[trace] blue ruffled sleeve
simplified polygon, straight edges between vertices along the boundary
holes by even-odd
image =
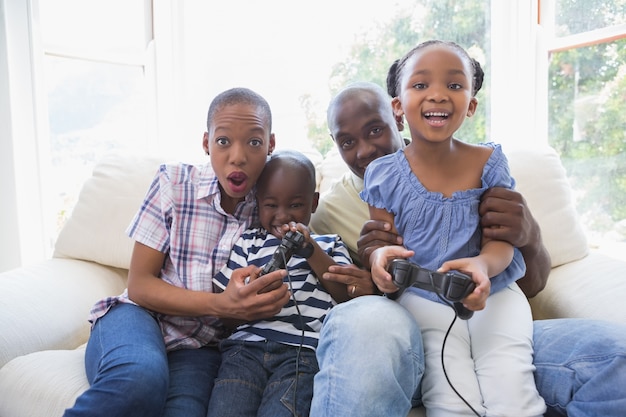
[[[390,208],[390,203],[393,199],[391,193],[394,188],[393,184],[397,184],[399,171],[395,163],[395,154],[391,154],[379,158],[371,162],[367,168],[364,177],[364,188],[359,194],[362,200],[372,206],[378,208],[385,209],[396,215]]]

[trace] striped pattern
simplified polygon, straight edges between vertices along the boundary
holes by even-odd
[[[306,259],[294,255],[286,265],[293,288],[293,296],[277,316],[270,319],[253,322],[239,327],[231,338],[256,341],[267,340],[296,346],[301,344],[312,349],[316,348],[320,330],[325,316],[335,302],[312,272]],[[235,245],[227,265],[215,276],[214,283],[222,291],[227,285],[233,270],[251,264],[261,267],[269,262],[281,241],[260,227],[246,231]],[[322,249],[339,264],[347,264],[351,263],[347,248],[338,235],[312,235]],[[301,316],[299,315],[293,298],[297,301]],[[304,340],[301,336],[304,329]]]

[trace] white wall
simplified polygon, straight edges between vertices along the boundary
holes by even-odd
[[[46,243],[44,223],[43,191],[40,185],[40,170],[42,166],[37,138],[38,120],[34,105],[36,94],[33,70],[34,65],[33,50],[36,44],[31,36],[31,18],[32,12],[27,1],[0,0],[0,104],[0,192],[2,196],[0,222],[0,271],[31,263],[44,258],[49,254],[51,248]]]

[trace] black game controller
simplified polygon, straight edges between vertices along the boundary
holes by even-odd
[[[288,231],[284,236],[280,244],[275,251],[271,260],[265,265],[263,267],[259,274],[259,277],[277,270],[286,268],[286,264],[294,253],[304,258],[308,258],[312,255],[313,247],[311,244],[304,246],[305,239],[304,235],[299,232]]]
[[[446,300],[451,302],[459,318],[466,320],[472,317],[474,312],[464,307],[461,301],[475,289],[475,285],[470,276],[456,271],[452,271],[441,273],[425,269],[405,259],[394,259],[388,267],[388,271],[392,276],[393,283],[400,289],[396,292],[387,294],[388,298],[395,299],[399,297],[405,289],[411,286],[425,290],[437,293]]]

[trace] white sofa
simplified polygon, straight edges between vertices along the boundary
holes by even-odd
[[[161,159],[153,157],[128,157],[112,156],[103,159],[94,170],[93,175],[85,184],[73,213],[61,232],[56,244],[53,258],[31,266],[0,273],[0,417],[53,417],[62,415],[65,408],[72,406],[76,397],[88,387],[83,365],[84,345],[88,338],[89,328],[86,317],[91,306],[100,298],[121,293],[125,287],[132,243],[124,231],[141,202]],[[589,250],[572,203],[571,192],[557,154],[550,147],[532,150],[507,152],[513,174],[532,211],[542,227],[544,240],[552,257],[553,267],[547,288],[530,302],[536,319],[560,317],[589,317],[626,323],[626,262]],[[321,179],[320,187],[324,188],[345,169],[336,155],[325,158],[318,166]],[[410,416],[423,416],[423,409],[413,409]]]

